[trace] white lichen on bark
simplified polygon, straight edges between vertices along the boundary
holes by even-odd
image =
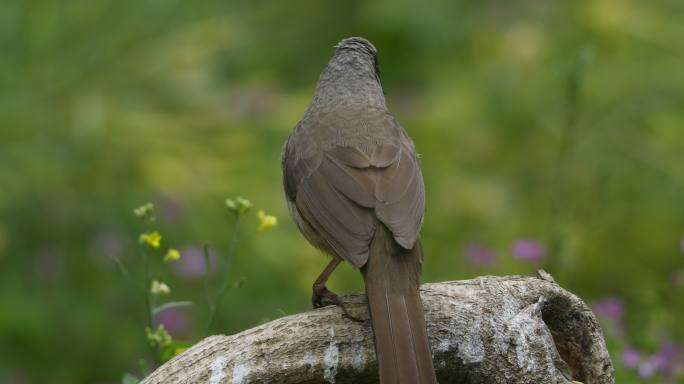
[[[243,384],[247,383],[247,378],[250,372],[249,362],[238,359],[235,361],[232,373],[232,384]]]
[[[228,359],[223,356],[219,356],[211,363],[210,367],[210,371],[211,375],[209,379],[209,384],[219,384],[222,379],[226,377],[224,370]]]
[[[335,335],[334,328],[330,328],[329,333],[330,338],[333,340],[329,342],[329,345],[325,352],[323,362],[324,360],[324,369],[323,376],[324,380],[331,384],[335,384],[335,378],[337,374],[337,369],[339,361],[339,350],[337,344],[334,340]]]

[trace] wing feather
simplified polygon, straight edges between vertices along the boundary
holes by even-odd
[[[318,237],[322,238],[325,248],[346,260],[356,267],[364,266],[368,258],[369,246],[375,231],[376,218],[389,228],[398,244],[407,249],[415,247],[422,222],[424,206],[424,184],[418,161],[409,138],[397,124],[400,134],[393,142],[382,144],[364,142],[364,146],[340,145],[317,146],[311,135],[299,134],[295,149],[292,137],[287,142],[283,157],[284,185],[288,198],[295,206],[299,214]]]

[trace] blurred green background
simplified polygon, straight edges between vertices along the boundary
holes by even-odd
[[[317,80],[338,41],[349,36],[367,36],[378,48],[382,79],[390,109],[409,132],[421,153],[428,200],[423,233],[425,252],[424,282],[464,279],[483,274],[531,274],[544,267],[564,286],[594,305],[602,319],[620,383],[678,382],[684,369],[680,347],[684,336],[684,217],[684,2],[674,0],[515,1],[436,1],[419,5],[408,1],[200,1],[122,0],[0,1],[0,383],[117,383],[125,371],[137,373],[137,359],[149,356],[143,330],[145,324],[138,236],[144,227],[131,209],[150,200],[156,205],[163,246],[179,247],[184,257],[175,265],[154,265],[171,287],[170,300],[194,300],[195,306],[166,315],[173,336],[193,343],[203,337],[207,314],[201,269],[201,246],[207,242],[216,256],[226,255],[233,221],[222,200],[240,194],[279,219],[278,227],[258,233],[255,212],[245,217],[230,280],[244,279],[243,287],[229,289],[213,331],[230,334],[309,307],[310,285],[327,261],[302,238],[288,216],[281,187],[280,150],[288,134],[306,109]],[[359,273],[344,265],[330,281],[333,291],[362,290]],[[128,278],[119,272],[115,259],[131,271]]]

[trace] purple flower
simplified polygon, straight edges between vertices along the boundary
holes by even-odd
[[[682,356],[682,350],[680,346],[674,342],[670,340],[671,341],[666,341],[662,344],[658,354],[665,356],[668,359],[672,360]]]
[[[682,366],[682,361],[683,353],[681,347],[673,341],[666,341],[661,344],[660,349],[646,360],[641,359],[639,351],[633,348],[628,348],[623,351],[623,362],[626,367],[633,368],[637,363],[639,376],[643,378],[650,378],[658,374],[668,378],[676,377],[681,374],[680,370]]]
[[[638,372],[640,377],[643,378],[650,378],[654,376],[657,371],[657,369],[654,365],[652,361],[648,360],[646,361],[641,363],[638,368]]]
[[[649,358],[649,360],[654,367],[655,367],[657,371],[662,372],[666,371],[670,363],[667,357],[658,353],[656,353]]]
[[[479,244],[471,244],[465,248],[465,256],[469,262],[475,265],[487,265],[492,263],[496,260],[496,255],[495,251],[487,246]]]
[[[177,337],[188,331],[189,327],[188,328],[189,320],[182,308],[168,308],[156,314],[155,319],[155,324],[163,324],[164,326],[172,336]]]
[[[641,360],[641,352],[637,349],[633,347],[628,347],[623,350],[622,359],[624,366],[630,368],[636,368],[639,364]]]
[[[179,249],[181,255],[182,255],[180,259],[172,264],[172,266],[174,273],[181,277],[194,278],[198,278],[204,276],[206,272],[204,256],[203,250],[199,247],[193,246],[184,246]],[[215,250],[210,250],[210,259],[209,274],[215,273],[219,267],[218,264],[218,258]]]
[[[595,308],[596,312],[601,316],[605,317],[614,321],[620,321],[624,313],[624,302],[622,299],[615,297],[607,297],[600,300],[596,303]]]
[[[521,261],[528,262],[538,262],[543,260],[545,256],[545,252],[544,249],[537,241],[529,239],[521,239],[514,243],[511,250],[513,257]]]
[[[679,361],[681,360],[682,356],[682,351],[679,345],[672,341],[665,341],[661,346],[659,350],[654,354],[652,358],[656,364],[657,368],[661,371],[667,375],[670,375]]]

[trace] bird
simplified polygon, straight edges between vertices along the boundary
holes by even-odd
[[[425,187],[418,156],[412,139],[388,110],[379,75],[377,48],[365,38],[351,37],[342,40],[335,47],[334,54],[320,76],[312,99],[302,118],[293,129],[284,146],[282,156],[283,185],[290,214],[303,236],[315,247],[332,257],[313,285],[312,303],[315,308],[337,303],[348,314],[339,297],[326,287],[326,282],[337,266],[344,261],[359,269],[364,280],[377,359],[380,384],[405,383],[418,384],[437,383],[419,288],[423,257],[419,233],[423,221],[425,202]]]

